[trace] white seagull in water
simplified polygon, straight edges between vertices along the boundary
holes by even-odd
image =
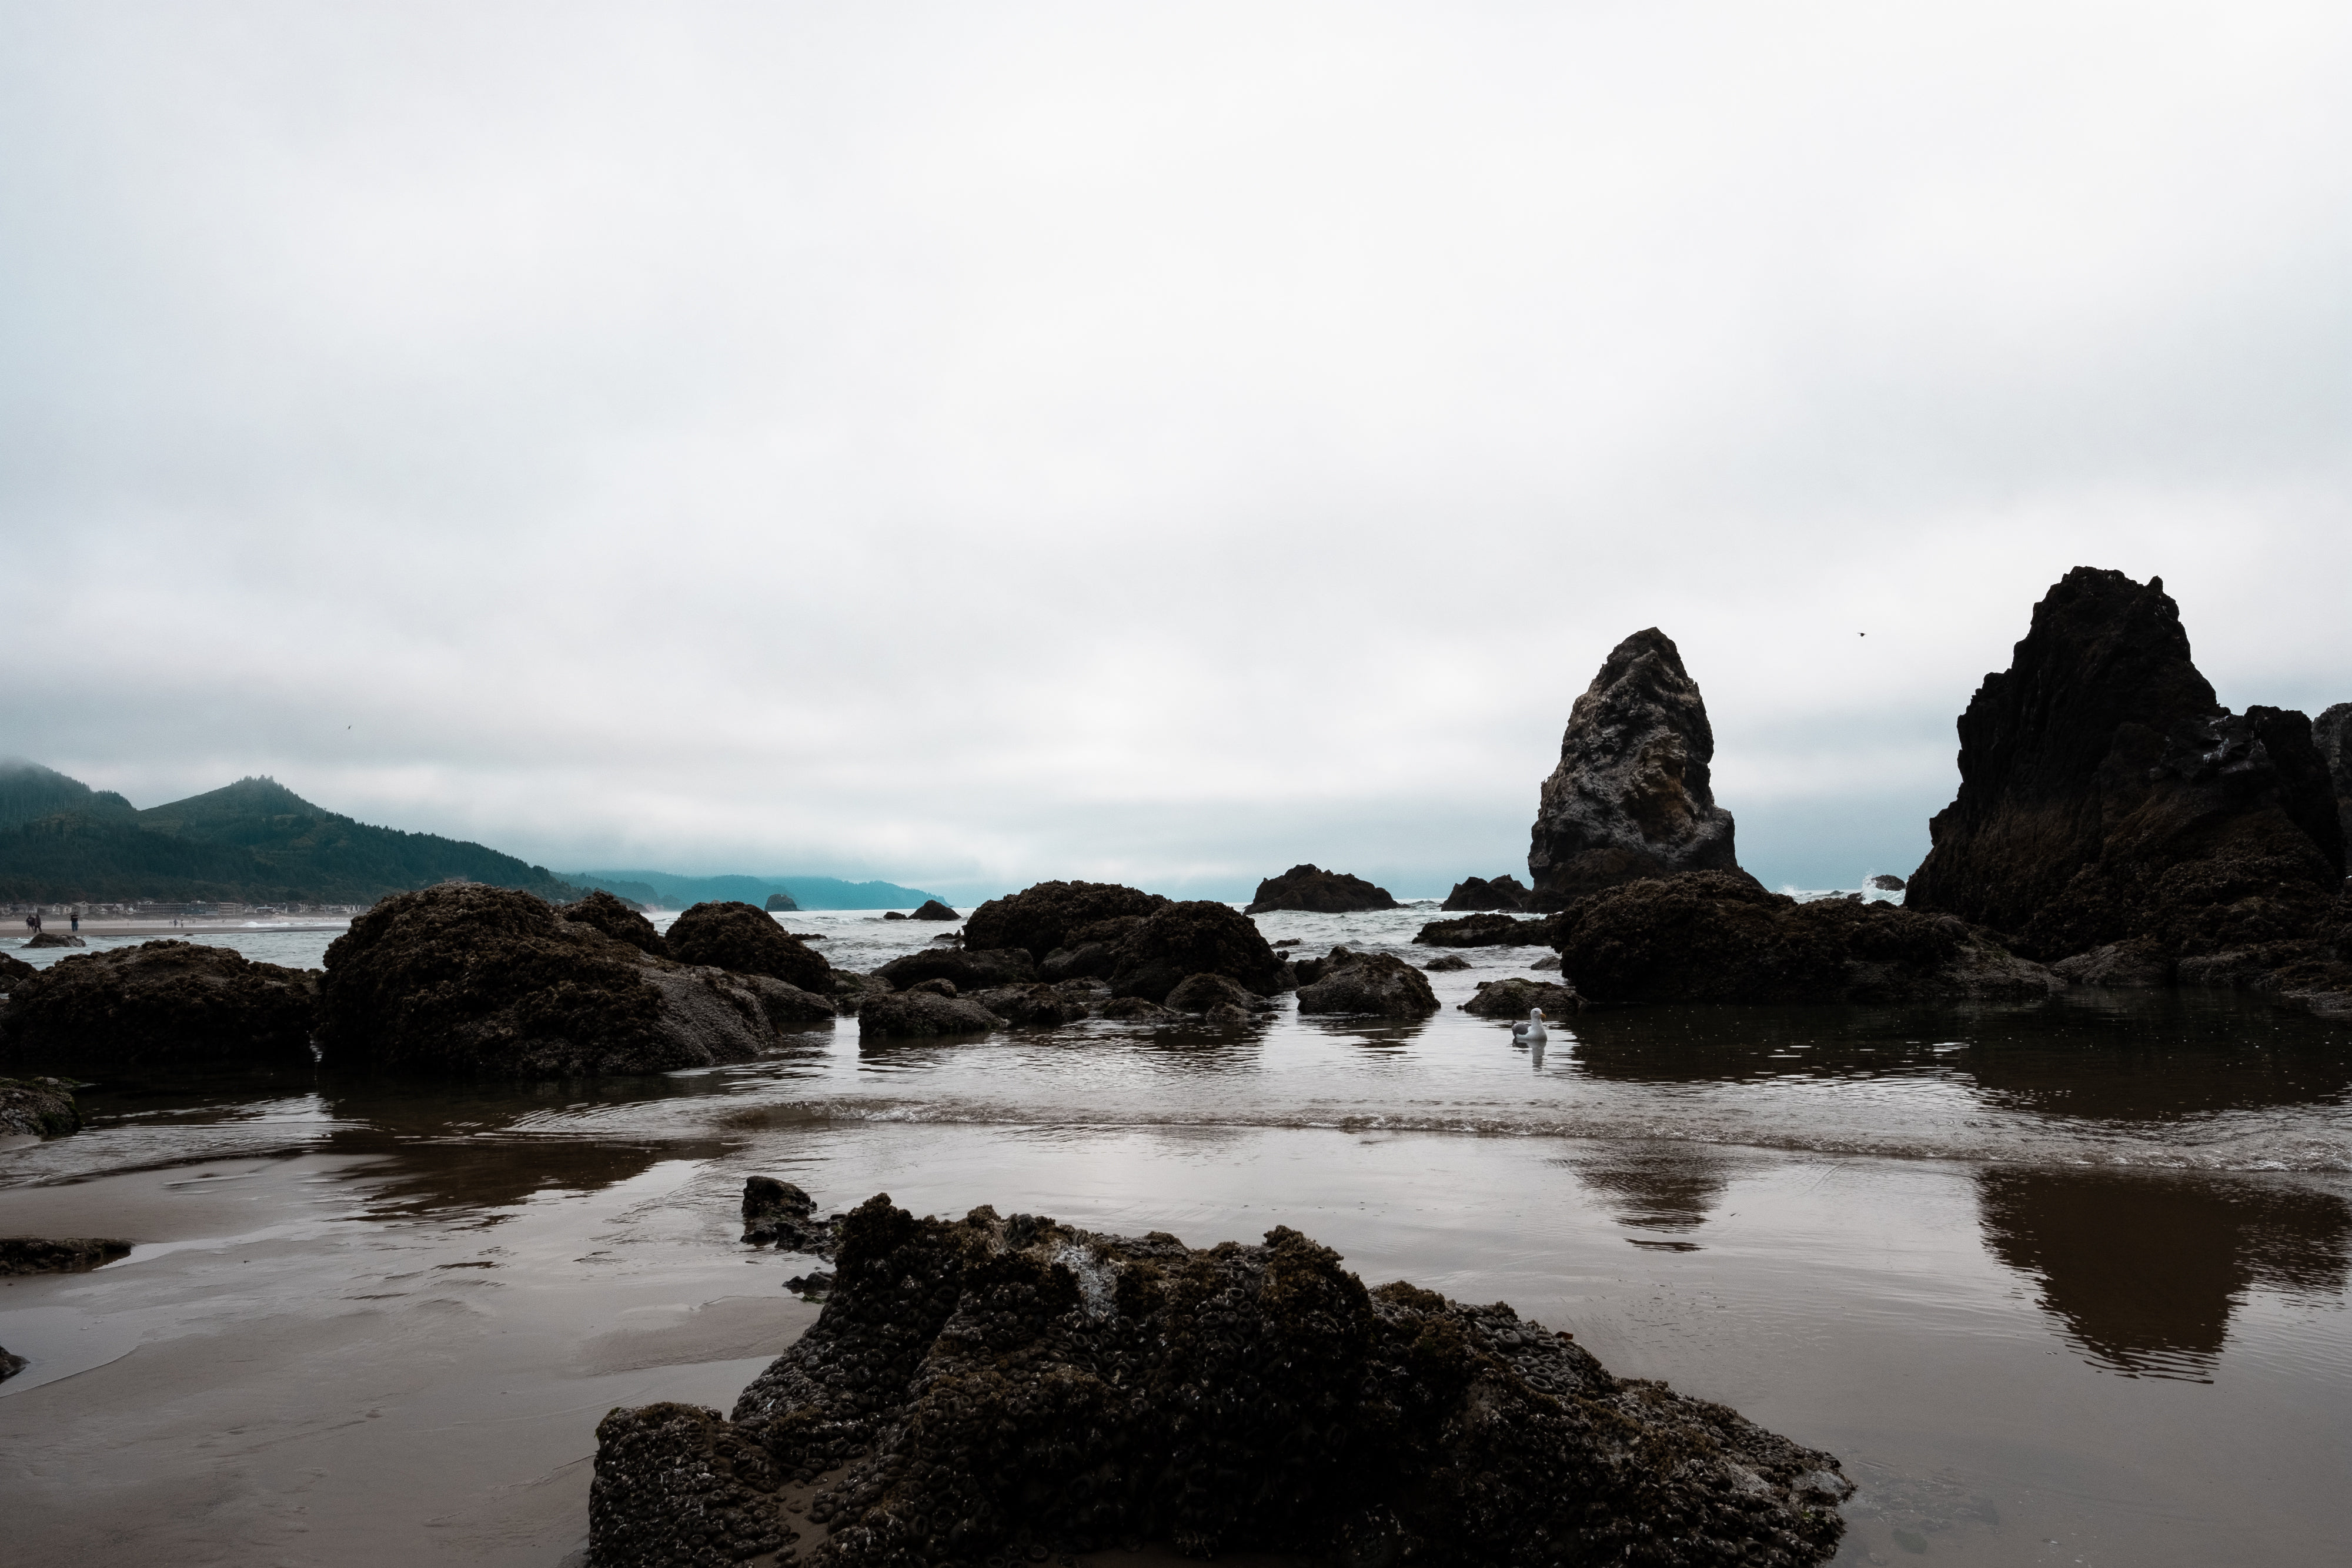
[[[1512,1033],[1515,1044],[1540,1046],[1548,1040],[1542,1009],[1532,1009],[1528,1022],[1512,1024]]]

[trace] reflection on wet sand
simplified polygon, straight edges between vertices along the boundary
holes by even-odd
[[[1614,1207],[1616,1222],[1633,1228],[1675,1233],[1693,1231],[1702,1225],[1731,1178],[1732,1163],[1706,1145],[1654,1144],[1611,1148],[1561,1161],[1588,1189]],[[1690,1243],[1669,1244],[1675,1249],[1690,1249]]]
[[[1981,1222],[1990,1249],[2000,1261],[2040,1285],[2039,1303],[2093,1365],[2125,1375],[2210,1382],[2221,1354],[2232,1312],[2255,1286],[2294,1295],[2341,1295],[2352,1260],[2352,1207],[2335,1194],[2246,1179],[2222,1181],[2099,1171],[1995,1170],[1977,1176]]]

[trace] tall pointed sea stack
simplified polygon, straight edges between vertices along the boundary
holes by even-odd
[[[1988,674],[1958,722],[1960,785],[1956,800],[1930,821],[1932,851],[1908,883],[1908,906],[1949,914],[2014,935],[2024,954],[2053,961],[2111,942],[2143,939],[2165,960],[2306,937],[2335,901],[2344,874],[2345,846],[2332,785],[2305,715],[2257,706],[2233,716],[2194,665],[2178,609],[2157,578],[2143,586],[2116,571],[2074,568],[2037,605],[2008,673]]]
[[[1737,871],[1733,817],[1713,801],[1709,771],[1714,742],[1700,691],[1685,670],[1675,643],[1655,627],[1631,634],[1613,650],[1585,693],[1576,700],[1563,737],[1559,764],[1543,785],[1528,861],[1538,902],[1550,905],[1630,881],[1688,871]]]

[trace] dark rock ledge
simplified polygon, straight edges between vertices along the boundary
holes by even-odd
[[[757,1562],[782,1564],[994,1564],[1159,1540],[1192,1557],[1252,1551],[1296,1552],[1357,1564],[1813,1564],[1832,1556],[1843,1528],[1835,1506],[1852,1491],[1836,1461],[1659,1383],[1615,1378],[1569,1336],[1520,1319],[1507,1304],[1471,1308],[1401,1281],[1369,1291],[1331,1250],[1284,1227],[1258,1244],[1192,1250],[1172,1236],[1109,1237],[982,1207],[961,1220],[918,1219],[877,1196],[844,1218],[832,1291],[815,1325],[745,1390],[732,1415],[675,1403],[614,1411],[602,1421],[591,1502],[591,1563],[608,1568]]]

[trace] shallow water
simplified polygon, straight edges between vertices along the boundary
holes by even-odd
[[[1539,953],[1471,949],[1471,971],[1430,976],[1448,1009],[1409,1026],[1277,1015],[1264,1027],[1213,1032],[1099,1023],[970,1041],[861,1045],[852,1025],[812,1031],[761,1062],[699,1072],[570,1084],[453,1086],[320,1072],[109,1082],[86,1095],[95,1125],[74,1138],[0,1150],[0,1231],[124,1235],[149,1244],[110,1269],[0,1289],[0,1342],[35,1364],[0,1389],[0,1468],[27,1543],[85,1547],[99,1499],[114,1547],[178,1561],[413,1562],[425,1542],[457,1561],[555,1563],[581,1544],[593,1421],[610,1405],[677,1396],[721,1406],[811,1315],[778,1286],[808,1261],[740,1249],[732,1213],[745,1174],[783,1175],[842,1207],[881,1189],[919,1212],[958,1213],[980,1202],[1123,1232],[1163,1228],[1200,1245],[1287,1223],[1339,1249],[1370,1282],[1401,1277],[1568,1328],[1620,1374],[1661,1376],[1843,1457],[1857,1480],[1847,1562],[2294,1563],[2332,1558],[2352,1522],[2340,1476],[2352,1444],[2352,1030],[2215,995],[2121,996],[2007,1009],[1672,1009],[1585,1015],[1556,1025],[1541,1060],[1452,1004]],[[942,928],[840,911],[784,916],[858,969],[930,941]],[[1430,910],[1261,919],[1269,936],[1400,950]],[[331,933],[218,936],[272,962],[315,963]]]

